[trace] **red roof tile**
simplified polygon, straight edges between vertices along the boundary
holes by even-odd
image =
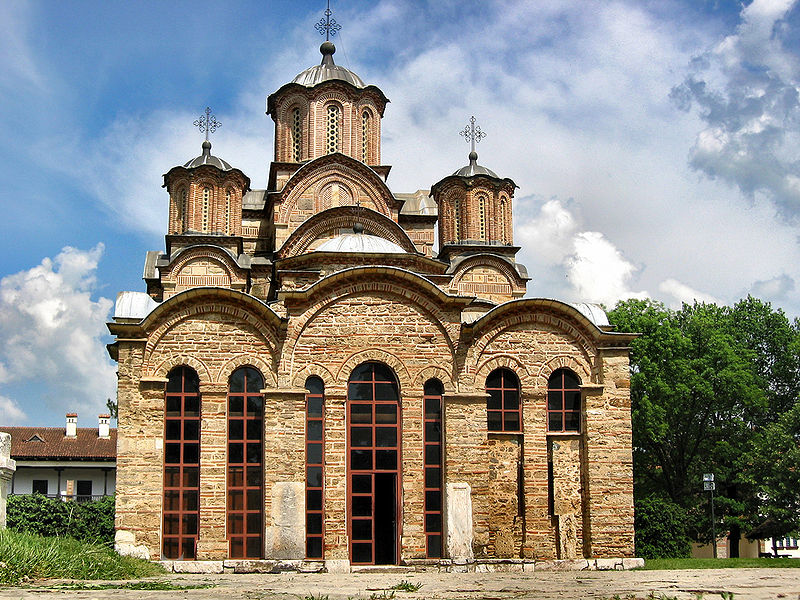
[[[0,432],[10,433],[12,437],[11,452],[11,458],[17,460],[51,460],[60,459],[83,460],[116,460],[117,432],[115,428],[110,428],[110,439],[100,439],[96,428],[77,428],[77,436],[73,438],[66,438],[64,427],[6,427],[0,426]],[[37,437],[43,441],[38,441]]]

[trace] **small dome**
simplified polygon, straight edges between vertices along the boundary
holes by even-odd
[[[405,250],[398,245],[386,239],[377,236],[361,233],[363,234],[343,234],[326,241],[315,250],[321,252],[376,253],[405,253]]]
[[[365,88],[366,86],[359,76],[346,68],[335,64],[333,58],[335,51],[335,47],[332,42],[326,41],[321,45],[320,50],[322,54],[322,59],[321,63],[305,70],[296,76],[291,82],[310,88],[326,81],[335,80],[339,80],[344,81],[358,88]]]
[[[478,154],[474,151],[469,153],[469,164],[456,171],[453,175],[463,177],[470,177],[478,175],[484,175],[495,178],[499,178],[496,173],[489,169],[478,164],[477,161]]]
[[[184,168],[193,168],[205,165],[209,165],[214,166],[222,170],[232,170],[233,168],[230,164],[218,157],[211,155],[211,144],[207,139],[202,145],[203,150],[201,155],[191,160],[184,164]]]

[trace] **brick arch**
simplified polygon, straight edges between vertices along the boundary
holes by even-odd
[[[515,373],[519,380],[521,387],[531,389],[536,387],[536,379],[529,371],[527,367],[516,357],[509,355],[498,355],[490,358],[481,363],[476,370],[472,384],[474,390],[481,390],[485,388],[485,381],[489,374],[496,369],[501,368],[506,368]]]
[[[419,254],[413,242],[405,231],[391,219],[375,211],[353,207],[335,207],[319,213],[308,219],[302,224],[290,235],[275,255],[279,258],[287,258],[305,253],[315,240],[339,229],[350,228],[357,222],[363,224],[365,233],[375,235],[391,241],[410,253]]]
[[[310,103],[320,105],[324,113],[327,105],[333,102],[337,103],[342,110],[344,106],[352,103],[350,96],[341,89],[334,89],[328,88],[314,96]]]
[[[322,380],[325,385],[326,389],[335,384],[336,378],[326,367],[315,363],[311,363],[306,365],[295,374],[292,380],[292,387],[301,388],[305,386],[305,383],[310,376],[317,376]]]
[[[401,404],[403,390],[411,389],[412,381],[407,368],[401,360],[392,354],[380,348],[369,348],[354,353],[341,364],[335,377],[337,385],[346,389],[350,375],[357,366],[365,362],[379,362],[384,364],[391,368],[398,380],[401,396]]]
[[[431,379],[439,380],[443,386],[445,394],[449,393],[453,393],[457,391],[452,375],[452,373],[439,366],[430,365],[417,372],[414,378],[414,386],[422,391],[426,382]]]
[[[264,379],[265,387],[277,387],[277,381],[275,375],[274,368],[260,358],[256,356],[245,354],[241,354],[230,359],[220,367],[217,381],[221,383],[227,382],[234,371],[240,367],[248,366],[254,368],[259,371]]]
[[[301,93],[293,93],[282,101],[282,105],[278,112],[277,119],[278,117],[279,122],[286,124],[289,116],[295,108],[299,108],[301,111],[301,116],[307,116],[309,113],[310,104],[306,96]]]
[[[166,378],[172,369],[179,366],[186,366],[190,367],[196,371],[201,382],[212,383],[215,381],[211,378],[210,369],[200,360],[193,356],[184,354],[172,355],[164,359],[150,372],[149,376]]]
[[[340,206],[350,205],[355,203],[355,195],[351,185],[333,176],[320,180],[314,191],[314,200],[315,212],[319,213],[324,210]],[[337,185],[344,190],[344,201],[334,205],[330,203],[333,199],[326,203],[323,197],[323,193],[326,189],[330,188],[334,185]]]
[[[549,377],[557,370],[561,368],[565,368],[570,370],[578,376],[582,384],[591,381],[591,369],[589,365],[578,362],[573,356],[567,355],[559,355],[551,358],[546,362],[540,366],[536,375],[536,382],[538,387],[543,390],[547,389]]]
[[[283,188],[277,203],[276,223],[288,223],[290,213],[300,196],[310,188],[317,186],[321,180],[327,177],[335,177],[341,182],[347,182],[353,189],[365,192],[381,214],[391,218],[391,208],[394,204],[394,197],[383,180],[372,169],[361,162],[340,152],[321,156],[301,166],[290,178]]]

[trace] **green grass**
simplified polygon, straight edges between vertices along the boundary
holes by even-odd
[[[644,570],[667,570],[700,569],[741,568],[800,568],[800,559],[750,558],[741,558],[719,559],[685,558],[681,559],[646,559]]]
[[[130,579],[163,574],[163,568],[147,561],[119,555],[107,546],[82,542],[70,538],[46,537],[6,529],[0,531],[0,585],[14,585],[27,580],[50,578],[83,579]]]
[[[47,586],[48,589],[63,590],[98,590],[121,589],[131,590],[164,591],[176,591],[194,589],[204,589],[216,587],[216,584],[194,584],[182,585],[160,580],[150,580],[146,581],[138,581],[118,583],[90,583],[84,582],[55,584],[57,585]]]
[[[391,589],[394,590],[406,592],[416,592],[422,587],[422,583],[413,583],[403,579],[400,583],[392,587]]]

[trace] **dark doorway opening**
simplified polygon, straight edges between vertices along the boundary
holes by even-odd
[[[397,525],[396,520],[397,506],[396,481],[398,476],[394,473],[375,473],[375,564],[396,564],[396,553]]]

